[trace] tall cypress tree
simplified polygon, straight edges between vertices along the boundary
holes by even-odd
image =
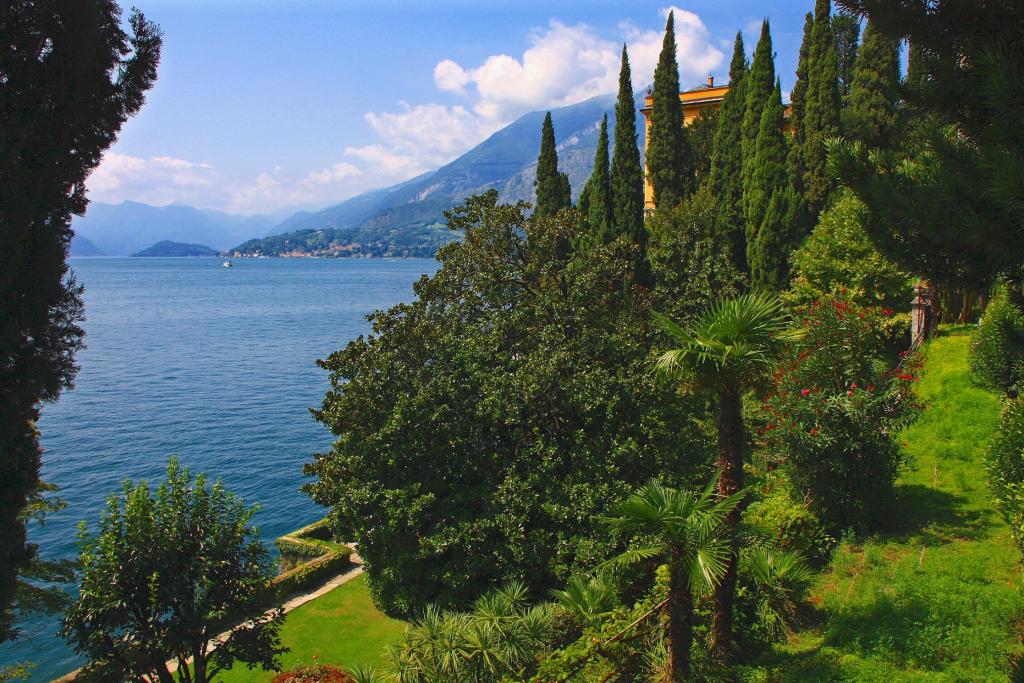
[[[592,173],[587,185],[587,206],[580,206],[581,210],[585,210],[590,229],[595,235],[604,235],[610,231],[612,223],[612,211],[609,160],[609,151],[608,122],[607,115],[604,115],[601,124],[596,155]]]
[[[858,58],[858,46],[860,38],[860,18],[846,11],[840,11],[832,20],[832,26],[837,56],[839,87],[844,106],[851,90]]]
[[[815,9],[809,56],[809,75],[803,123],[804,137],[802,155],[804,166],[804,198],[811,217],[816,220],[818,214],[825,204],[829,191],[829,182],[826,166],[827,160],[826,141],[840,135],[840,101],[838,75],[838,63],[830,16],[830,0],[817,0]]]
[[[646,152],[647,172],[653,191],[655,206],[670,206],[678,204],[693,191],[694,179],[693,154],[683,122],[683,110],[679,95],[680,90],[674,30],[674,13],[670,12],[667,20],[661,53],[654,73],[653,90],[653,110],[651,116],[651,127]]]
[[[791,131],[791,144],[788,156],[788,173],[790,184],[800,194],[804,192],[803,178],[806,171],[803,154],[806,137],[804,126],[804,116],[810,64],[810,48],[814,22],[813,14],[809,12],[806,15],[796,74],[796,81],[790,95],[791,103],[790,125]]]
[[[714,138],[709,184],[717,200],[717,210],[715,216],[716,228],[720,234],[727,236],[732,248],[733,263],[740,272],[747,272],[745,237],[745,231],[742,214],[742,152],[741,148],[743,116],[746,104],[746,79],[748,68],[742,34],[737,31],[730,69],[730,84],[720,108],[718,123]]]
[[[552,215],[569,205],[566,199],[565,186],[568,179],[563,180],[558,170],[558,163],[553,126],[550,111],[543,120],[540,151],[537,164],[537,172],[535,184],[536,190],[536,199],[535,214],[539,216]]]
[[[755,278],[753,254],[757,237],[773,194],[786,186],[786,142],[783,130],[784,122],[784,110],[781,100],[781,87],[777,80],[771,96],[762,113],[759,123],[759,129],[752,157],[749,161],[750,175],[744,194],[744,202],[746,221],[747,260],[751,267],[752,278]]]
[[[610,232],[604,235],[604,241],[609,242],[619,235],[626,235],[637,248],[634,270],[635,281],[640,284],[649,284],[650,274],[646,256],[647,236],[643,218],[644,202],[643,174],[637,142],[636,113],[631,82],[631,72],[625,44],[622,50],[618,98],[616,105],[616,121],[614,135],[614,148],[610,171],[613,222]]]
[[[746,92],[746,104],[744,113],[742,133],[742,148],[743,160],[742,175],[744,228],[746,235],[748,256],[752,245],[750,241],[751,235],[755,233],[760,222],[760,214],[751,214],[752,179],[756,166],[756,144],[761,125],[762,115],[771,102],[776,85],[772,44],[769,23],[766,18],[762,24],[761,34],[747,81]],[[763,206],[758,213],[763,214]]]
[[[899,49],[898,42],[876,31],[869,22],[864,32],[863,40],[852,83],[848,106],[843,112],[844,129],[848,138],[858,140],[872,147],[885,147],[891,142],[898,118],[897,108],[900,80]]]
[[[801,222],[799,198],[793,188],[787,185],[775,189],[772,194],[756,237],[751,254],[751,283],[754,288],[767,290],[780,291],[787,287],[791,278],[791,268],[790,257],[799,245],[802,238],[798,231]]]

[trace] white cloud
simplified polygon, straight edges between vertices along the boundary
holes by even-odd
[[[461,95],[466,95],[465,86],[469,83],[470,77],[461,66],[449,59],[444,59],[435,66],[434,73],[434,82],[441,91],[452,92]]]

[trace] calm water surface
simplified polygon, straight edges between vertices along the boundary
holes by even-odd
[[[267,541],[318,518],[324,512],[297,489],[305,481],[300,468],[316,452],[330,447],[331,434],[311,418],[307,408],[318,406],[327,386],[327,374],[314,363],[369,329],[365,314],[412,298],[412,285],[422,274],[435,272],[436,261],[423,259],[369,260],[236,260],[230,270],[218,259],[133,258],[72,259],[72,268],[86,288],[86,349],[77,356],[81,367],[75,389],[44,409],[41,424],[45,480],[59,485],[69,509],[53,515],[31,534],[46,557],[74,557],[76,525],[81,518],[95,524],[107,496],[126,478],[159,480],[171,453],[195,471],[222,478],[229,489],[263,508],[256,519]],[[38,619],[23,625],[24,639],[0,646],[0,664],[29,660],[38,663],[32,681],[49,681],[81,663],[55,634],[58,619]]]

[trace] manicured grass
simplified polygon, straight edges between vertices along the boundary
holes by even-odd
[[[760,662],[771,681],[992,681],[1019,680],[1015,662],[1024,654],[1021,638],[1024,615],[1019,555],[988,491],[983,462],[985,448],[998,423],[1000,407],[997,395],[973,386],[967,364],[969,337],[964,329],[950,329],[926,346],[927,362],[919,393],[928,408],[920,420],[902,435],[913,460],[898,483],[898,502],[888,529],[870,538],[844,540],[811,593],[816,625],[799,632]]]
[[[343,667],[360,664],[380,668],[385,662],[385,646],[399,641],[406,627],[405,623],[387,617],[374,606],[368,594],[365,575],[360,575],[321,597],[299,607],[287,615],[281,631],[283,644],[292,649],[280,659],[284,670],[311,663],[315,655],[319,662],[337,664]],[[234,669],[224,674],[221,679],[225,683],[255,683],[270,680],[275,674],[247,668],[243,665],[237,665]]]

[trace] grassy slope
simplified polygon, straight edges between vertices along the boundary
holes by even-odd
[[[339,664],[343,667],[359,664],[380,667],[385,662],[384,651],[387,644],[397,643],[405,630],[405,623],[387,617],[374,606],[367,591],[365,574],[343,584],[329,593],[298,608],[288,614],[281,631],[283,644],[292,650],[281,658],[282,667],[286,670],[302,664],[311,664],[315,655],[319,662]],[[224,674],[219,680],[225,683],[253,683],[270,680],[274,673],[249,670],[243,665],[237,665],[234,669]]]
[[[966,360],[969,340],[964,330],[950,330],[926,347],[927,362],[919,393],[928,408],[920,420],[903,435],[913,459],[898,484],[899,501],[889,530],[867,539],[843,542],[813,590],[812,600],[818,611],[817,625],[798,633],[763,661],[772,681],[1007,681],[1013,662],[1024,652],[1021,640],[1021,579],[1018,556],[1007,528],[991,504],[982,461],[986,444],[998,425],[999,403],[996,395],[972,386]]]

